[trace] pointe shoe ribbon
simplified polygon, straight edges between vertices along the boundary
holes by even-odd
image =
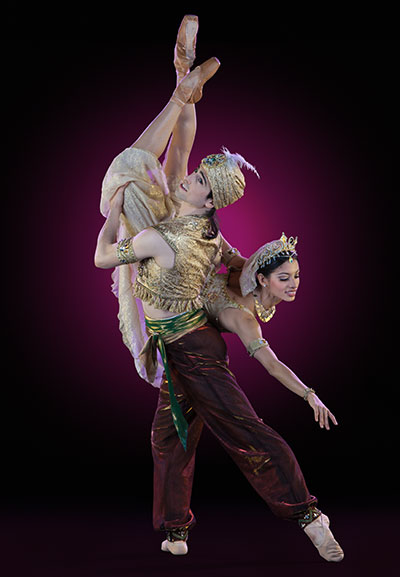
[[[326,515],[322,514],[303,529],[304,531],[311,540],[317,549],[319,553],[325,560],[337,562],[341,561],[344,557],[344,552],[334,537],[329,527],[330,521]]]
[[[188,103],[197,103],[201,98],[204,84],[215,74],[220,65],[219,59],[212,57],[199,66],[198,66],[183,79],[177,87],[172,95],[171,100],[180,106],[183,106]]]
[[[178,78],[183,78],[188,73],[194,62],[196,54],[195,50],[196,46],[196,38],[198,30],[198,17],[194,15],[185,15],[178,31],[176,43],[174,51],[174,64]]]

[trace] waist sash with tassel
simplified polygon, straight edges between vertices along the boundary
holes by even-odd
[[[145,361],[148,371],[154,370],[157,363],[157,350],[160,352],[168,385],[172,418],[179,438],[186,452],[187,444],[188,425],[174,392],[173,384],[169,368],[165,345],[174,341],[196,328],[203,326],[207,321],[207,316],[203,310],[196,310],[172,317],[159,320],[151,319],[145,316],[145,323],[150,337],[140,353],[140,357]]]

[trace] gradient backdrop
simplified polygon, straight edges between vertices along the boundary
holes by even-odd
[[[93,256],[97,235],[104,221],[99,211],[101,181],[112,159],[132,142],[165,105],[176,83],[172,61],[176,32],[185,11],[199,14],[198,62],[215,54],[221,61],[221,69],[206,87],[198,109],[198,131],[190,168],[194,169],[201,158],[225,146],[257,166],[261,179],[248,172],[245,198],[219,213],[222,232],[245,256],[284,233],[298,236],[302,283],[294,304],[281,304],[273,321],[262,328],[274,351],[310,386],[314,387],[341,424],[329,432],[319,430],[308,406],[273,380],[247,353],[235,337],[227,336],[232,369],[262,418],[281,433],[297,454],[311,489],[323,501],[362,502],[388,501],[395,487],[386,467],[391,444],[391,387],[383,372],[390,347],[382,341],[395,283],[377,265],[387,228],[385,199],[390,197],[390,116],[392,112],[385,34],[378,16],[340,14],[280,14],[230,10],[229,21],[221,10],[192,8],[136,11],[120,5],[86,12],[70,7],[58,13],[13,15],[14,40],[23,49],[9,54],[11,101],[4,111],[10,132],[7,142],[10,204],[3,221],[11,227],[3,241],[5,302],[7,322],[5,366],[9,367],[5,390],[12,397],[5,410],[5,498],[20,501],[49,498],[129,498],[151,508],[152,471],[149,434],[158,392],[139,378],[119,334],[116,299],[111,292],[111,272],[94,268]],[[195,500],[244,501],[256,497],[207,430],[199,448]]]

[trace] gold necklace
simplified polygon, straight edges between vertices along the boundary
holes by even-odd
[[[265,309],[265,307],[259,302],[257,297],[253,294],[256,313],[260,320],[265,323],[269,321],[273,316],[275,313],[276,309],[275,305],[271,306],[269,309]]]

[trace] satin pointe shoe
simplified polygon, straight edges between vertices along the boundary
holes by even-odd
[[[216,72],[220,65],[218,58],[212,57],[189,73],[179,84],[175,90],[170,100],[182,107],[188,103],[196,103],[201,99],[204,85]]]
[[[178,79],[182,79],[188,73],[194,62],[196,54],[196,40],[198,29],[198,17],[194,15],[185,15],[178,31],[174,53],[174,64]]]
[[[321,513],[322,514],[305,527],[304,531],[311,540],[321,556],[327,561],[340,562],[344,557],[344,552],[334,537],[329,527],[330,521],[328,517]]]

